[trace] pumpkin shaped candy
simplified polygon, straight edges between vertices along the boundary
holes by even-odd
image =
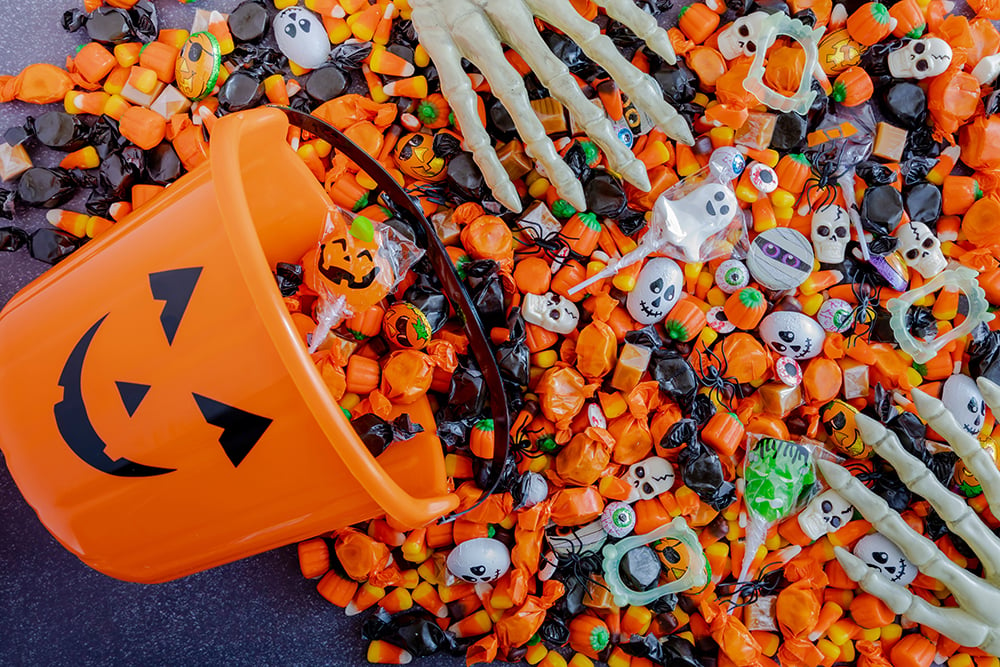
[[[366,310],[386,297],[423,252],[388,225],[374,222],[361,215],[349,220],[348,214],[339,209],[329,212],[325,233],[318,245],[303,257],[304,282],[320,296],[316,312],[318,327],[313,336],[311,348],[319,345],[325,338],[330,329],[351,316]]]

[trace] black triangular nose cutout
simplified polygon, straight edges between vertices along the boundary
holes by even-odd
[[[119,381],[115,381],[120,397],[129,417],[133,416],[139,406],[150,388],[150,385]]]
[[[223,429],[219,442],[234,467],[238,467],[257,443],[273,420],[253,414],[197,394],[192,394],[207,423]]]
[[[191,267],[148,274],[153,299],[165,301],[160,319],[168,344],[172,344],[195,287],[202,271],[202,267]]]

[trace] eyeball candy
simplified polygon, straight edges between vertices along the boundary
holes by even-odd
[[[816,319],[825,331],[833,333],[842,333],[851,328],[851,315],[853,311],[853,307],[848,302],[841,299],[831,298],[823,303],[816,315]]]
[[[800,384],[802,380],[802,372],[798,363],[793,359],[783,355],[776,360],[774,366],[776,375],[779,381],[788,386],[796,386]]]
[[[510,555],[506,546],[498,540],[491,538],[475,538],[461,543],[455,547],[447,557],[446,564],[449,571],[456,577],[470,583],[488,583],[497,580],[507,572],[510,566]]]
[[[741,261],[734,259],[730,259],[721,263],[717,269],[714,277],[716,284],[720,290],[727,294],[731,294],[736,292],[749,284],[750,276],[748,269]]]
[[[761,232],[751,244],[746,260],[750,273],[759,284],[770,290],[781,291],[793,289],[802,284],[813,270],[814,254],[812,246],[808,239],[800,233],[790,228],[778,227]]]
[[[627,311],[638,324],[647,325],[661,321],[668,313],[679,299],[683,288],[683,272],[676,262],[668,258],[654,258],[647,261],[637,276],[635,288],[628,294],[626,302]]]
[[[328,33],[319,17],[310,11],[294,5],[283,10],[276,15],[273,22],[274,33],[278,48],[290,61],[305,69],[316,69],[326,62],[331,49]]]
[[[634,511],[630,505],[619,501],[608,503],[603,512],[601,518],[601,524],[607,534],[612,537],[617,538],[621,538],[626,536],[631,533],[635,526],[636,522],[636,516]]]
[[[770,348],[781,355],[785,355],[797,361],[813,358],[821,353],[826,334],[822,327],[813,319],[801,313],[788,311],[778,311],[767,315],[761,322],[759,329],[761,337]]]
[[[774,170],[770,167],[761,163],[755,163],[750,167],[749,174],[750,182],[758,191],[764,194],[769,194],[778,188],[778,179]]]

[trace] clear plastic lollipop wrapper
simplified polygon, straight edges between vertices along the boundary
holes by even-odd
[[[682,180],[662,193],[655,202],[649,227],[635,249],[610,262],[606,268],[569,290],[571,295],[605,278],[613,276],[625,267],[641,262],[653,254],[664,255],[683,262],[705,262],[718,257],[729,255],[744,233],[744,219],[731,182],[742,173],[746,161],[739,151],[729,146],[714,150],[707,166]]]
[[[330,331],[352,315],[362,312],[383,299],[395,288],[406,273],[424,253],[404,236],[387,224],[375,222],[363,216],[356,216],[340,209],[331,209],[328,215],[323,236],[315,248],[308,252],[303,259],[305,283],[320,296],[315,312],[317,327],[311,337],[309,350],[312,354],[326,339]]]
[[[738,581],[747,581],[751,566],[760,547],[765,541],[769,526],[793,514],[805,504],[815,487],[816,473],[811,451],[807,446],[788,441],[767,437],[763,437],[756,440],[748,452],[744,465],[744,500],[749,517],[746,533],[745,553]]]

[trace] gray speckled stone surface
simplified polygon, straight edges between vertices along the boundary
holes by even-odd
[[[299,575],[295,547],[287,547],[166,584],[152,586],[120,582],[88,568],[52,538],[22,498],[4,465],[0,465],[0,665],[365,665],[365,643],[359,638],[360,618],[350,619],[315,593],[315,585]],[[0,73],[13,74],[32,62],[59,63],[87,38],[85,33],[69,34],[61,30],[60,18],[66,9],[82,6],[81,0],[0,0]],[[0,254],[0,305],[47,267],[22,252]],[[239,0],[205,0],[186,6],[174,0],[156,0],[163,27],[188,27],[196,8],[230,10]],[[23,122],[27,115],[40,113],[39,107],[20,103],[0,104],[0,131]],[[20,210],[13,224],[31,230],[45,224],[43,211]],[[439,655],[416,662],[425,665],[462,665],[465,661]],[[59,156],[31,151],[39,166],[56,166]],[[19,354],[19,350],[1,350],[2,355]]]

